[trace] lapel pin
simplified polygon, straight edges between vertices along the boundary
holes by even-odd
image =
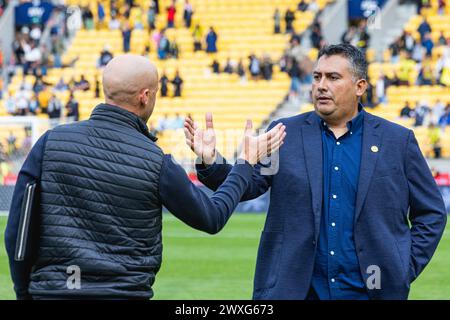
[[[375,153],[379,151],[378,147],[376,146],[372,146],[371,149],[371,151]]]

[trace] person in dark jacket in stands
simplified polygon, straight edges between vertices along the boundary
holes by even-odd
[[[28,156],[20,172],[14,193],[5,236],[5,242],[17,299],[150,299],[153,295],[152,286],[162,261],[162,205],[187,225],[211,234],[219,232],[226,223],[248,186],[255,163],[279,147],[285,135],[283,126],[278,126],[269,134],[255,136],[251,134],[251,121],[247,121],[244,147],[228,179],[210,198],[191,183],[185,171],[158,147],[146,124],[153,112],[158,88],[158,74],[155,66],[142,56],[124,55],[111,60],[104,70],[103,79],[105,103],[96,106],[88,120],[60,126],[46,132],[37,142]],[[37,210],[32,211],[31,216],[39,219],[40,224],[30,224],[31,229],[38,228],[38,241],[31,244],[26,255],[21,249],[30,245],[23,242],[23,229],[19,227],[26,184],[35,181],[39,183],[39,205]],[[267,149],[257,148],[258,144],[269,145]],[[202,136],[209,132],[201,131]]]

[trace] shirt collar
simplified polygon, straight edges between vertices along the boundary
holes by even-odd
[[[364,115],[365,112],[362,104],[360,102],[358,105],[358,114],[351,120],[347,122],[347,126],[348,130],[356,131],[360,129],[362,127]],[[328,127],[325,121],[321,117],[317,115],[317,118],[319,122],[320,126],[322,130],[328,129]]]

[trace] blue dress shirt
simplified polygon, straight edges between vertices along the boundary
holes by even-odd
[[[355,206],[361,158],[361,152],[364,111],[360,104],[358,115],[347,123],[348,132],[337,139],[334,134],[320,117],[317,117],[322,131],[323,155],[323,209],[314,269],[309,298],[325,300],[333,299],[368,299],[367,292],[361,275],[354,242],[354,224]]]

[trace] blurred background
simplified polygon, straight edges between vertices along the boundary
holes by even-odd
[[[19,170],[34,142],[46,131],[59,124],[88,119],[94,107],[103,101],[101,69],[115,56],[128,52],[145,56],[158,65],[160,88],[154,113],[147,126],[158,138],[158,145],[183,165],[194,183],[199,184],[193,169],[194,156],[184,142],[183,119],[190,114],[202,127],[205,112],[212,112],[220,151],[231,162],[236,155],[246,119],[252,119],[256,129],[264,129],[274,120],[313,110],[310,95],[312,78],[311,72],[320,49],[324,45],[344,42],[353,44],[365,52],[369,63],[369,90],[362,99],[367,111],[414,130],[422,151],[427,159],[450,212],[450,0],[189,0],[90,0],[25,1],[0,0],[0,216],[0,233],[2,239],[10,203]],[[221,234],[211,237],[186,228],[169,215],[165,216],[165,261],[156,282],[155,299],[251,299],[252,279],[258,242],[264,215],[235,215]],[[412,298],[450,299],[450,238],[448,229],[431,265],[413,287]],[[0,298],[14,298],[2,240],[0,248]],[[268,198],[267,194],[255,200],[239,205],[237,212],[266,213]]]

